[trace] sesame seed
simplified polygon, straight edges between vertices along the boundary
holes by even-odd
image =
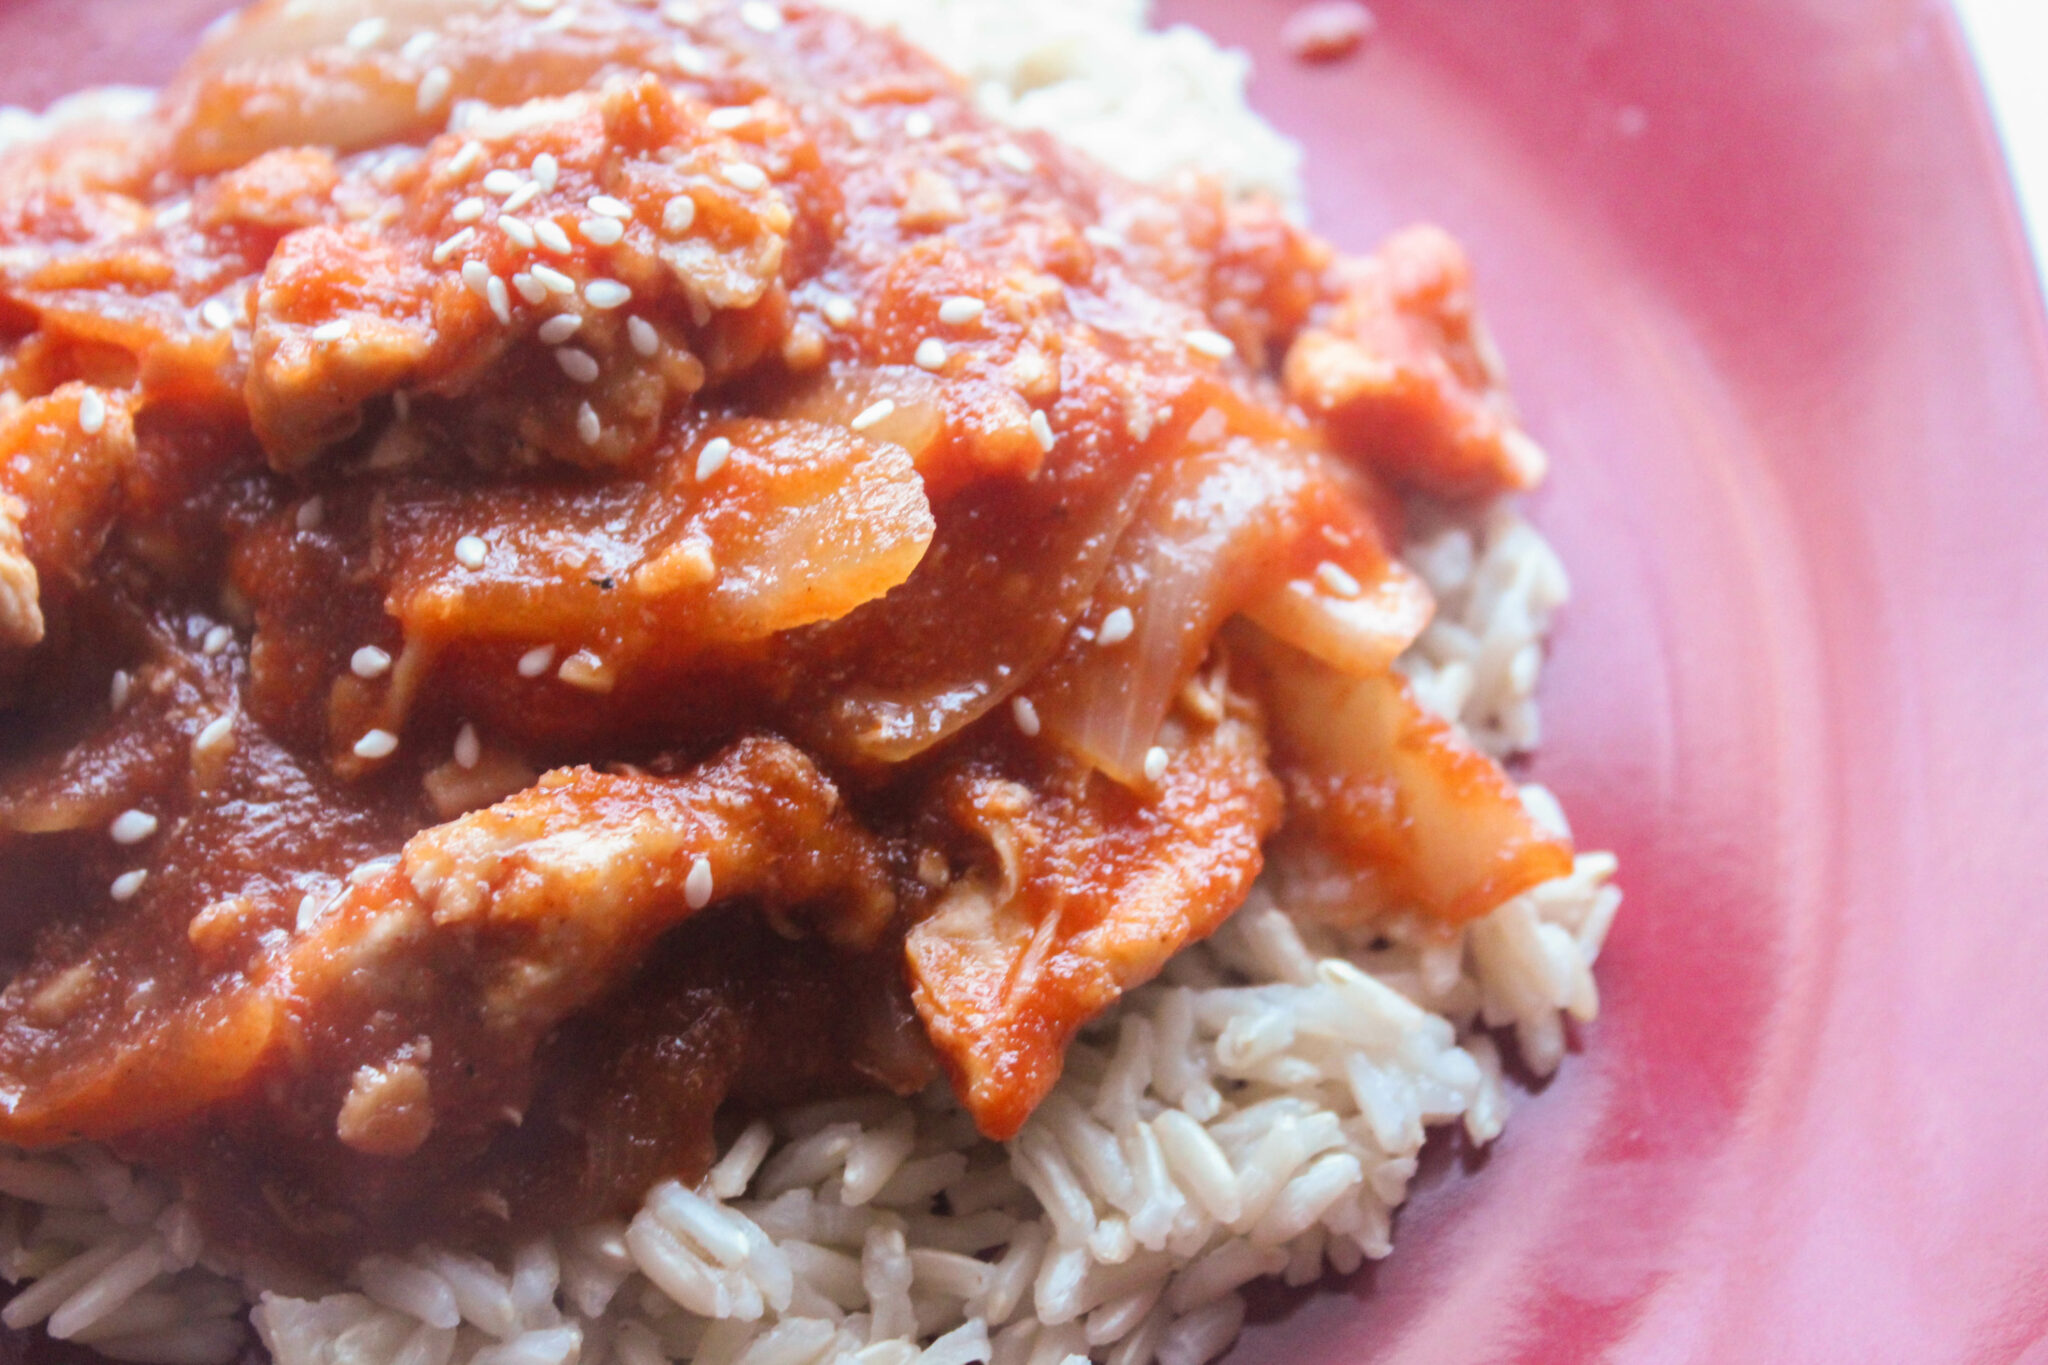
[[[389,757],[398,747],[398,737],[391,732],[381,729],[372,729],[364,734],[353,747],[354,756],[368,760],[375,760]]]
[[[1098,632],[1097,641],[1101,646],[1113,646],[1126,640],[1134,633],[1135,623],[1133,614],[1129,608],[1120,606],[1111,611],[1103,620]]]
[[[739,17],[743,23],[759,32],[772,33],[784,24],[784,16],[776,6],[763,0],[748,0],[740,6]]]
[[[1037,169],[1036,160],[1021,148],[1012,143],[1004,143],[997,147],[993,154],[1001,164],[1021,174],[1031,174]]]
[[[342,340],[350,334],[350,323],[345,319],[336,319],[314,328],[310,334],[313,341],[320,343],[330,343]]]
[[[450,218],[460,224],[472,224],[482,219],[488,210],[488,203],[480,197],[470,195],[458,203],[450,212]]]
[[[669,0],[661,7],[661,17],[669,23],[681,27],[685,27],[700,21],[703,16],[702,7],[693,0]]]
[[[535,264],[531,271],[533,278],[537,281],[549,292],[561,295],[572,295],[576,293],[576,285],[574,280],[563,272],[544,264]],[[542,226],[553,226],[551,223]]]
[[[947,299],[941,304],[938,315],[941,323],[951,326],[960,326],[974,322],[984,314],[986,305],[983,300],[970,296],[955,296]]]
[[[852,324],[857,319],[857,309],[852,300],[838,296],[832,296],[825,301],[821,311],[826,321],[833,327],[842,329]]]
[[[200,309],[201,320],[207,326],[216,330],[225,330],[232,326],[234,318],[231,307],[223,300],[217,298],[207,300]]]
[[[741,191],[756,192],[768,186],[769,178],[761,167],[748,162],[732,162],[721,167],[721,175],[730,184]]]
[[[116,670],[110,681],[109,698],[110,709],[117,712],[124,709],[130,698],[133,685],[133,677],[126,670]]]
[[[154,214],[153,222],[159,228],[167,228],[182,224],[190,220],[193,210],[190,200],[184,200],[163,209]]]
[[[557,254],[567,255],[574,250],[573,245],[564,230],[553,219],[544,219],[534,224],[535,236],[542,247]]]
[[[485,150],[479,142],[473,140],[465,143],[449,160],[445,168],[449,175],[456,178],[465,177],[479,165],[485,156]]]
[[[224,714],[212,720],[199,731],[192,744],[195,754],[205,756],[226,752],[232,745],[235,722],[232,714]]]
[[[586,445],[596,445],[601,438],[603,430],[601,420],[592,405],[586,401],[580,405],[577,418],[577,431],[580,438]]]
[[[320,897],[315,893],[309,892],[302,896],[297,910],[295,922],[296,931],[303,933],[312,927],[317,921],[323,907]]]
[[[884,398],[864,409],[851,420],[850,427],[854,432],[863,432],[885,420],[896,411],[897,405],[893,399]]]
[[[392,662],[390,654],[381,648],[367,645],[356,650],[351,657],[351,671],[358,677],[364,679],[374,679],[388,672]]]
[[[201,645],[202,653],[207,656],[219,656],[233,642],[234,636],[232,628],[224,624],[212,626],[206,634]]]
[[[630,344],[635,352],[644,357],[653,357],[660,348],[660,337],[654,326],[638,316],[634,316],[627,319],[627,331]]]
[[[507,196],[515,192],[528,182],[518,172],[503,168],[492,169],[485,176],[482,183],[485,192],[501,197]]]
[[[580,690],[601,694],[610,692],[616,681],[612,671],[598,655],[587,649],[578,651],[563,662],[556,672],[561,681]]]
[[[481,538],[474,535],[464,535],[457,540],[454,550],[454,555],[459,564],[472,571],[481,570],[488,559],[488,544]]]
[[[553,645],[540,645],[526,652],[518,661],[516,670],[522,678],[532,679],[537,678],[546,673],[553,663],[557,652]]]
[[[532,273],[523,271],[515,274],[511,282],[513,287],[528,303],[537,305],[545,301],[549,296],[549,291]]]
[[[1336,563],[1326,561],[1318,565],[1316,574],[1323,586],[1334,595],[1346,599],[1358,597],[1363,589],[1357,578]]]
[[[318,528],[324,520],[324,500],[317,496],[308,499],[299,506],[295,514],[295,524],[298,530],[308,533]]]
[[[531,173],[534,181],[542,186],[544,190],[552,191],[559,182],[559,162],[553,154],[544,152],[535,157],[531,166]]]
[[[488,282],[493,276],[488,266],[480,260],[471,260],[463,264],[460,273],[464,284],[479,297],[483,297],[487,290]]]
[[[508,288],[504,280],[493,274],[487,281],[486,292],[487,301],[494,315],[502,325],[510,325],[512,318]]]
[[[87,390],[80,399],[77,409],[77,419],[80,429],[87,435],[96,435],[103,430],[107,417],[107,408],[104,400],[96,390]]]
[[[592,307],[605,311],[613,310],[629,302],[633,297],[631,289],[619,281],[608,279],[595,279],[584,285],[584,298]]]
[[[1163,747],[1154,745],[1148,750],[1144,758],[1143,771],[1148,782],[1158,783],[1165,774],[1169,761],[1169,754]]]
[[[697,208],[694,199],[687,195],[678,195],[671,198],[664,207],[662,222],[663,231],[670,235],[679,235],[687,231],[695,221]]]
[[[412,35],[400,48],[400,55],[410,61],[418,61],[424,58],[439,42],[439,35],[431,31],[423,30]]]
[[[481,747],[477,732],[473,724],[465,721],[457,732],[453,747],[453,757],[457,765],[466,770],[474,768],[481,758]]]
[[[125,902],[131,899],[140,891],[148,876],[147,869],[136,869],[119,875],[113,880],[109,892],[111,898],[117,902]]]
[[[688,42],[679,42],[671,49],[671,58],[677,68],[686,74],[701,77],[709,74],[712,64],[710,58],[701,50]]]
[[[631,221],[636,213],[631,205],[610,195],[600,194],[591,197],[587,202],[587,207],[594,213],[624,221]]]
[[[614,217],[591,217],[580,220],[577,225],[579,234],[592,244],[602,247],[615,245],[622,240],[625,234],[624,224]]]
[[[731,131],[747,125],[755,118],[754,110],[749,106],[729,106],[712,110],[705,118],[706,125],[714,130],[721,131]]]
[[[535,200],[543,192],[541,186],[536,182],[529,180],[505,198],[501,210],[507,213],[517,213]]]
[[[1034,704],[1026,697],[1020,695],[1013,699],[1011,708],[1014,720],[1019,730],[1027,737],[1037,737],[1041,730],[1041,721]]]
[[[521,218],[506,215],[500,217],[497,223],[498,228],[519,247],[530,250],[536,246],[537,240],[534,228]]]
[[[474,227],[464,227],[437,245],[432,255],[432,259],[435,264],[444,264],[454,255],[476,240],[477,234]]]
[[[156,816],[138,809],[130,809],[115,817],[109,828],[109,836],[119,845],[133,845],[149,838],[158,830],[159,822]]]
[[[1054,447],[1055,437],[1048,418],[1042,410],[1034,410],[1029,423],[1032,434],[1043,452],[1050,453]]]
[[[904,119],[903,130],[907,137],[921,139],[930,136],[935,128],[934,120],[930,114],[922,110],[912,110]]]
[[[537,336],[542,343],[551,346],[557,346],[569,340],[583,325],[582,316],[572,313],[563,313],[547,319],[537,330]]]
[[[698,855],[694,860],[686,877],[684,886],[686,902],[691,910],[701,910],[710,903],[714,889],[713,875],[709,859]]]
[[[397,855],[386,855],[366,861],[358,865],[347,874],[347,879],[351,884],[360,885],[376,878],[397,865],[398,860]]]
[[[1184,339],[1188,347],[1203,355],[1218,359],[1228,358],[1235,353],[1235,345],[1229,338],[1214,330],[1200,329],[1184,333]]]
[[[919,343],[914,356],[915,365],[923,369],[934,372],[943,369],[948,360],[948,351],[946,345],[937,338],[926,338]]]
[[[344,39],[345,45],[351,48],[363,49],[376,45],[388,33],[389,21],[380,16],[372,16],[356,23],[348,31]]]
[[[531,14],[544,15],[555,9],[558,0],[516,0],[518,7]]]
[[[581,384],[593,383],[600,376],[599,362],[587,352],[574,347],[563,347],[556,350],[555,357],[564,374],[574,382]]]
[[[418,85],[416,103],[417,112],[423,115],[428,114],[440,107],[452,91],[453,73],[445,66],[435,66],[424,76]]]
[[[714,437],[703,447],[696,462],[695,477],[701,482],[715,476],[728,462],[732,449],[732,442],[724,437]]]

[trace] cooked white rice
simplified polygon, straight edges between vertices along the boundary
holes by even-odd
[[[1508,1107],[1492,1030],[1512,1039],[1530,1071],[1547,1075],[1563,1058],[1568,1020],[1591,1021],[1599,1004],[1591,970],[1620,899],[1609,854],[1581,854],[1571,875],[1515,899],[1447,941],[1395,918],[1349,938],[1297,925],[1262,889],[1210,942],[1189,949],[1084,1033],[1054,1094],[1012,1143],[984,1141],[943,1085],[910,1102],[880,1096],[795,1109],[746,1130],[697,1189],[663,1183],[630,1222],[595,1224],[531,1242],[507,1265],[439,1247],[364,1260],[346,1285],[319,1284],[276,1264],[237,1263],[203,1246],[192,1214],[161,1181],[88,1146],[34,1155],[0,1149],[0,1276],[23,1287],[0,1317],[127,1361],[223,1365],[245,1346],[244,1309],[278,1365],[789,1365],[854,1359],[868,1365],[1061,1365],[1084,1358],[1124,1365],[1198,1365],[1226,1351],[1244,1320],[1243,1286],[1268,1275],[1298,1286],[1389,1253],[1392,1222],[1429,1128],[1459,1122],[1481,1144],[1500,1132]],[[1290,194],[1297,154],[1243,104],[1243,63],[1190,30],[1145,34],[1141,0],[838,0],[912,33],[974,80],[991,112],[1061,134],[1129,173],[1155,179],[1198,164],[1246,187]],[[1442,519],[1404,549],[1440,601],[1439,620],[1401,663],[1423,697],[1497,754],[1534,745],[1543,637],[1568,588],[1562,567],[1536,531],[1502,505],[1471,521]],[[1523,797],[1541,821],[1564,828],[1556,800],[1532,785]],[[0,145],[36,130],[16,112],[0,111]]]

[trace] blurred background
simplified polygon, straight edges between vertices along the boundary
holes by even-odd
[[[2048,73],[2048,0],[1956,0],[1956,5],[1974,47],[2009,156],[2034,244],[2038,274],[2048,248]]]

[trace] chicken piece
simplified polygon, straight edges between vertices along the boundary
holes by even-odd
[[[1067,1043],[1078,1029],[1126,991],[1149,980],[1184,944],[1207,936],[1242,902],[1262,864],[1261,843],[1279,822],[1281,794],[1266,766],[1257,720],[1240,698],[1219,725],[1193,734],[1175,721],[1160,735],[1167,766],[1150,789],[1138,794],[1075,763],[1052,760],[1038,771],[995,763],[969,764],[942,785],[940,798],[956,826],[984,841],[984,868],[959,880],[909,936],[907,948],[917,1008],[965,1103],[983,1132],[1000,1140],[1014,1135],[1058,1079]]]
[[[43,639],[45,623],[40,604],[39,579],[34,565],[28,557],[21,522],[25,509],[19,498],[0,493],[0,649],[32,647]]]
[[[81,587],[119,512],[123,482],[135,461],[136,443],[131,407],[126,396],[74,384],[16,406],[0,418],[0,642],[24,646],[40,642],[49,604]]]
[[[1336,448],[1403,485],[1448,498],[1473,498],[1533,488],[1546,471],[1544,452],[1518,425],[1496,352],[1477,314],[1471,291],[1471,264],[1455,241],[1439,229],[1421,226],[1394,236],[1373,257],[1340,266],[1338,293],[1324,315],[1296,339],[1286,356],[1283,373],[1286,394],[1325,425]]]

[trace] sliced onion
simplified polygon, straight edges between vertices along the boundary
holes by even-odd
[[[870,440],[889,442],[903,448],[920,467],[947,433],[942,383],[933,375],[910,366],[851,366],[836,368],[775,406],[779,416],[844,427]]]
[[[1397,656],[1425,630],[1434,612],[1434,600],[1426,584],[1397,560],[1380,555],[1378,565],[1363,565],[1361,555],[1347,566],[1330,561],[1339,573],[1320,572],[1295,579],[1246,607],[1244,614],[1270,634],[1346,674],[1363,677],[1385,673]]]

